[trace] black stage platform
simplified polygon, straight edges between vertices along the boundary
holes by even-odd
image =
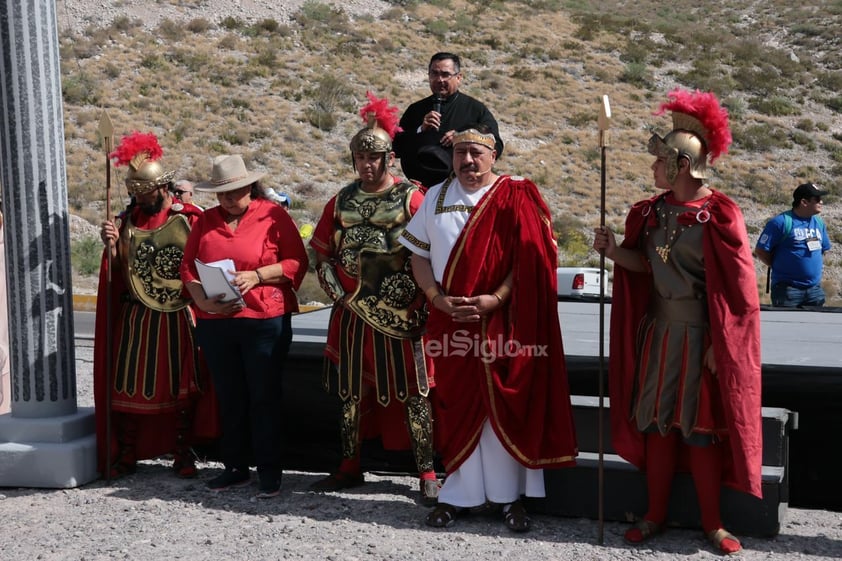
[[[842,492],[836,466],[831,456],[836,440],[835,430],[842,425],[842,316],[841,310],[809,311],[763,309],[762,315],[763,357],[763,404],[765,408],[779,408],[787,412],[783,426],[789,449],[787,481],[779,500],[792,506],[842,511]],[[284,407],[288,428],[289,468],[326,472],[336,468],[339,458],[338,425],[338,403],[321,389],[322,350],[324,344],[329,309],[297,315],[293,323],[295,334],[285,377],[286,391]],[[599,326],[601,322],[607,332],[610,304],[605,305],[601,314],[599,303],[560,302],[558,306],[564,341],[571,393],[578,396],[599,396],[599,372],[607,370],[608,357],[600,358]],[[364,462],[367,470],[413,472],[413,464],[408,453],[385,453],[374,443],[367,443],[364,449]],[[607,335],[602,347],[607,354]]]

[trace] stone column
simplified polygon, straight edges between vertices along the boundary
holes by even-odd
[[[93,410],[77,410],[71,273],[61,88],[55,3],[51,0],[25,0],[0,3],[0,182],[3,202],[8,296],[11,378],[11,413],[0,416],[0,486],[72,487],[96,478]]]
[[[2,208],[0,208],[0,414],[8,413],[10,410],[10,401],[11,395],[9,355],[8,320],[7,293],[5,266],[5,253],[4,230],[2,226]]]

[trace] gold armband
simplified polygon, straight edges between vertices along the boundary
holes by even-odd
[[[434,285],[425,290],[425,294],[432,304],[432,302],[436,296],[440,296],[441,292],[438,285]]]
[[[508,298],[511,293],[511,288],[504,283],[499,287],[492,293],[498,300],[501,304]]]

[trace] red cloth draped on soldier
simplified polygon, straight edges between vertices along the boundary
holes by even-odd
[[[761,374],[758,291],[752,253],[742,213],[731,199],[707,185],[707,164],[726,152],[731,140],[727,114],[712,93],[673,90],[657,114],[672,111],[673,130],[664,137],[652,135],[648,151],[657,158],[652,165],[655,186],[664,192],[634,205],[627,216],[624,242],[619,246],[608,227],[597,228],[593,247],[616,263],[610,333],[609,383],[612,438],[617,453],[646,472],[649,511],[624,535],[627,542],[638,544],[663,531],[674,473],[687,461],[695,485],[704,533],[722,554],[741,550],[740,542],[723,528],[720,513],[720,487],[724,484],[759,497],[761,493]]]
[[[105,248],[101,265],[97,303],[94,375],[99,471],[113,478],[135,472],[137,460],[174,454],[173,468],[179,477],[195,477],[197,473],[192,445],[200,439],[209,440],[217,436],[215,402],[205,364],[193,340],[194,317],[179,275],[183,250],[191,227],[202,212],[197,206],[175,200],[172,193],[174,171],[166,171],[160,162],[163,152],[154,134],[135,132],[124,137],[110,156],[117,166],[129,166],[125,182],[131,201],[115,221],[107,220],[102,224],[101,235]],[[108,414],[111,418],[111,458],[107,457]],[[107,334],[109,310],[112,318],[111,332]],[[109,261],[112,265],[109,289]],[[107,341],[112,343],[109,358]]]

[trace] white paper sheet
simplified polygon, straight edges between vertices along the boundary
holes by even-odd
[[[226,259],[209,263],[203,263],[198,259],[194,259],[197,269],[206,297],[213,298],[221,294],[224,295],[223,302],[229,302],[233,300],[240,300],[242,297],[239,289],[232,284],[234,276],[229,272],[235,270],[233,260]]]

